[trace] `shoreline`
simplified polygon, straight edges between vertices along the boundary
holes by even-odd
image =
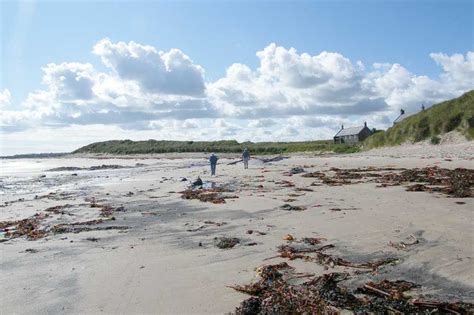
[[[351,179],[352,184],[330,185],[302,175],[319,171],[336,180],[337,169],[344,170],[372,167],[375,174],[385,174],[384,168],[407,169],[438,167],[453,170],[460,167],[474,170],[474,161],[466,156],[466,147],[457,150],[448,147],[437,152],[411,152],[401,148],[397,151],[330,156],[318,156],[289,154],[289,159],[264,164],[252,158],[249,170],[244,171],[242,165],[227,165],[235,157],[221,158],[216,177],[211,178],[204,157],[150,158],[140,166],[135,166],[139,158],[108,160],[86,157],[63,158],[39,161],[37,168],[22,179],[14,175],[2,176],[2,185],[12,185],[12,191],[1,196],[1,221],[25,219],[39,213],[48,213],[49,217],[39,217],[39,227],[49,229],[46,236],[33,241],[20,237],[2,242],[1,277],[5,312],[127,313],[225,313],[233,311],[247,296],[228,287],[236,284],[243,285],[255,280],[255,267],[285,261],[299,272],[310,273],[316,276],[333,272],[348,272],[354,276],[355,268],[340,266],[327,266],[300,259],[274,258],[280,245],[299,245],[284,239],[289,234],[297,240],[307,237],[325,238],[323,245],[335,245],[324,254],[360,263],[394,256],[398,262],[378,267],[376,273],[363,274],[344,282],[345,287],[354,288],[369,280],[386,279],[404,279],[422,285],[415,292],[429,298],[474,302],[474,272],[472,268],[474,203],[472,198],[454,198],[441,192],[407,191],[407,184],[379,188],[371,179]],[[182,199],[181,194],[197,176],[217,187],[229,187],[228,196],[237,195],[220,204]],[[51,227],[62,224],[79,231],[76,223],[103,218],[107,220],[79,232],[52,233]],[[89,167],[102,164],[120,164],[126,168],[92,170],[45,172],[49,168],[65,166]],[[231,249],[216,248],[214,237],[237,237],[241,242]],[[409,242],[412,234],[419,242],[404,249],[396,249],[389,243]],[[306,208],[301,211],[282,210],[284,204]],[[101,217],[105,205],[112,208],[109,216]],[[302,167],[305,173],[291,174],[291,169]],[[44,210],[59,206],[57,213]],[[125,226],[124,230],[103,228]],[[175,296],[180,296],[180,303],[175,302]]]

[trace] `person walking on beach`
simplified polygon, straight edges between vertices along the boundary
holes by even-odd
[[[210,155],[209,162],[210,160],[211,171],[211,175],[215,175],[217,162],[218,161],[218,157],[213,153]]]
[[[247,148],[244,148],[242,155],[242,159],[244,164],[244,169],[248,169],[248,162],[250,158],[250,154]]]

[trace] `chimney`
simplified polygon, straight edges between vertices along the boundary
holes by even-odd
[[[401,109],[400,112],[401,115],[405,114],[405,113],[404,109]]]
[[[344,129],[344,125],[342,123],[341,128],[341,130]]]
[[[364,122],[364,127],[367,127],[367,122]]]

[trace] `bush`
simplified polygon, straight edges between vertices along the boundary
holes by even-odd
[[[462,120],[462,118],[463,114],[461,113],[459,114],[454,116],[450,118],[446,124],[445,123],[444,130],[445,132],[449,132],[453,130],[458,127]]]
[[[429,121],[427,117],[423,117],[419,122],[417,127],[418,127],[415,133],[415,136],[414,141],[417,142],[421,141],[427,138],[430,134],[430,128]]]
[[[438,144],[439,144],[441,139],[437,136],[432,136],[431,139],[431,144],[437,145]]]

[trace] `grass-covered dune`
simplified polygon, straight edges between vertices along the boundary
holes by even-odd
[[[297,142],[264,142],[256,143],[248,142],[240,143],[234,140],[214,141],[210,142],[202,141],[162,141],[152,140],[142,141],[120,140],[114,140],[110,141],[100,142],[90,144],[75,151],[72,153],[88,153],[111,154],[123,155],[126,154],[138,154],[188,152],[201,152],[240,153],[244,147],[248,148],[252,154],[279,154],[293,152],[307,152],[311,151],[328,152],[333,151],[339,153],[349,153],[358,151],[358,147],[341,145],[334,145],[332,140]]]
[[[406,118],[401,122],[390,128],[386,131],[374,134],[365,140],[364,148],[370,148],[384,146],[394,146],[408,141],[417,142],[427,139],[431,139],[432,143],[436,144],[439,140],[439,136],[446,133],[454,130],[458,131],[468,139],[470,140],[474,139],[474,89],[457,98],[434,105],[428,109]]]

